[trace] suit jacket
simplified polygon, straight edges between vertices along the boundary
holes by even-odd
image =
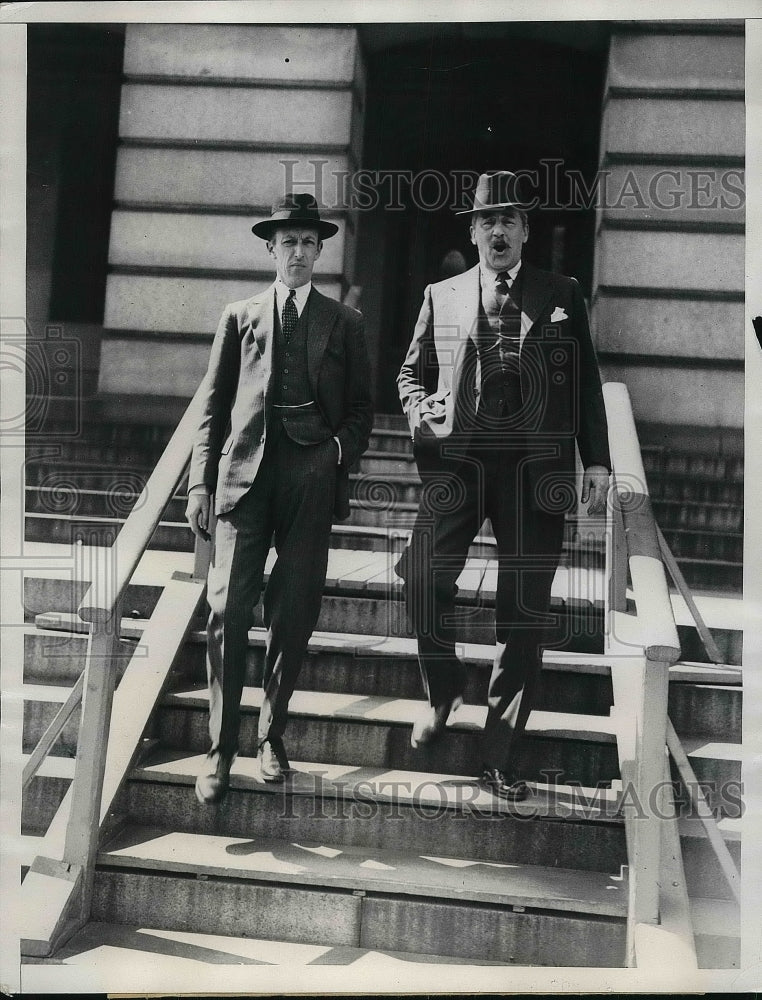
[[[570,510],[575,504],[575,441],[584,466],[599,465],[610,468],[607,426],[600,379],[584,301],[577,280],[541,270],[522,262],[522,300],[520,366],[522,414],[516,430],[509,433],[525,446],[530,459],[527,468],[535,497],[545,509]],[[409,350],[397,379],[402,405],[409,422],[419,468],[439,462],[442,455],[463,456],[472,442],[485,434],[477,421],[481,376],[477,347],[481,294],[478,264],[467,272],[428,286]]]
[[[215,510],[218,515],[230,511],[251,486],[261,463],[272,405],[275,290],[273,286],[247,300],[232,303],[224,309],[214,340],[202,395],[202,414],[192,453],[188,488],[204,483],[215,495]],[[331,432],[341,442],[342,460],[338,470],[334,515],[341,520],[349,516],[348,470],[367,447],[372,424],[372,404],[369,379],[370,370],[360,313],[319,293],[313,286],[308,301],[308,329],[307,333],[308,377],[317,405]]]

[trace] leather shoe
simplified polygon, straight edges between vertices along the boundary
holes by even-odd
[[[195,792],[197,799],[200,803],[209,805],[221,802],[228,790],[230,772],[235,755],[229,756],[213,751],[207,755],[204,767],[196,779]]]
[[[258,755],[262,779],[267,782],[280,782],[284,780],[285,776],[291,769],[289,761],[281,738],[267,738],[259,747]]]
[[[463,696],[457,696],[451,700],[437,706],[429,706],[421,716],[414,724],[411,736],[411,745],[414,749],[432,742],[438,738],[445,731],[448,718],[451,712],[463,703]]]
[[[485,767],[479,782],[481,786],[495,795],[509,802],[517,802],[525,800],[531,794],[528,785],[523,780],[509,781],[504,772],[497,768],[491,768]]]

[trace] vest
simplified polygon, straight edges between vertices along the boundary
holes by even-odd
[[[517,424],[517,416],[522,408],[521,382],[519,368],[519,350],[521,322],[521,272],[519,272],[503,304],[502,310],[498,310],[496,298],[486,302],[480,297],[480,306],[477,343],[481,373],[481,382],[477,421],[478,426],[495,430],[515,428]]]
[[[307,343],[309,303],[309,297],[289,341],[285,340],[276,301],[274,312],[273,389],[273,401],[272,420],[280,424],[292,440],[303,445],[317,444],[331,437],[332,433],[314,401],[308,375]]]

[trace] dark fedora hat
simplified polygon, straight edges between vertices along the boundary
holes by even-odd
[[[499,171],[491,173],[483,173],[479,176],[474,194],[473,207],[456,212],[457,215],[461,215],[512,207],[518,208],[526,212],[531,205],[531,201],[526,195],[521,178],[516,174],[510,171]]]
[[[339,229],[335,224],[320,219],[318,204],[314,196],[308,193],[294,193],[288,192],[273,204],[271,218],[252,225],[252,232],[263,239],[270,240],[276,229],[289,226],[315,228],[321,240],[333,236]]]

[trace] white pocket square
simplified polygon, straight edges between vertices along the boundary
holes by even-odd
[[[551,316],[551,323],[556,323],[564,320],[568,318],[566,311],[560,307],[555,307],[553,312]]]

